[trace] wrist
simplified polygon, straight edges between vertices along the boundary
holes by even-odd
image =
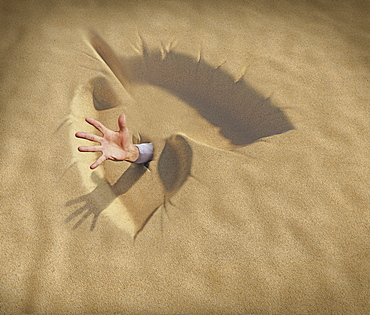
[[[130,149],[129,147],[127,158],[125,160],[129,162],[135,162],[139,157],[140,153],[138,147],[136,145],[130,144]]]
[[[140,143],[142,144],[137,144],[135,145],[137,148],[139,152],[139,155],[137,159],[133,162],[139,164],[144,164],[150,162],[153,158],[153,150],[154,152],[153,144],[151,143]]]

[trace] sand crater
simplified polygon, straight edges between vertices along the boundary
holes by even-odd
[[[205,62],[178,52],[158,50],[148,51],[143,44],[143,56],[128,58],[118,57],[108,45],[95,33],[90,40],[92,46],[120,82],[125,91],[132,96],[137,85],[160,88],[175,96],[197,112],[200,116],[218,129],[220,135],[225,138],[234,146],[247,145],[261,138],[285,132],[293,128],[289,121],[280,109],[272,105],[269,98],[264,98],[242,79],[236,81],[220,67],[214,68]],[[88,200],[85,204],[70,215],[67,222],[86,212],[74,227],[80,225],[89,215],[94,214],[91,229],[94,229],[98,217],[103,210],[119,226],[135,237],[142,229],[153,213],[179,190],[186,181],[191,172],[192,150],[185,135],[169,133],[162,141],[163,145],[158,146],[155,160],[151,164],[150,169],[142,165],[135,165],[114,167],[108,162],[91,178],[87,186],[92,191],[85,196],[70,202],[69,205]],[[89,115],[103,121],[107,118],[106,113],[120,103],[109,82],[105,77],[99,76],[89,82],[90,88],[83,92],[91,94],[90,110],[74,109],[84,118]],[[177,117],[170,121],[174,124],[182,117]],[[86,177],[86,170],[83,170],[81,176]],[[80,106],[82,102],[74,102],[74,105]],[[145,112],[148,107],[140,109]]]

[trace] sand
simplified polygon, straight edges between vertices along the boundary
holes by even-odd
[[[370,9],[368,1],[266,1],[2,1],[0,5],[0,96],[1,104],[0,215],[2,226],[0,233],[0,313],[5,314],[39,313],[62,314],[366,314],[370,312],[370,173],[369,127]],[[88,142],[74,137],[76,131],[96,131],[84,121],[85,116],[95,118],[116,130],[118,114],[127,114],[127,122],[134,142],[151,141],[155,149],[154,159],[148,166],[108,161],[92,172],[88,167],[98,155],[77,152],[77,147]]]

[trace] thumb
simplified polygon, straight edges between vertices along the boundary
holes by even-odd
[[[123,113],[119,116],[118,121],[118,125],[121,132],[124,131],[125,131],[126,127],[126,117],[124,113]]]

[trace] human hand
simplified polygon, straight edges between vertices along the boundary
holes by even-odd
[[[102,155],[90,166],[91,170],[96,168],[106,160],[123,161],[135,162],[139,156],[139,152],[138,147],[132,144],[128,129],[126,126],[126,116],[122,113],[118,119],[119,131],[113,131],[107,128],[100,122],[92,118],[86,118],[86,121],[102,133],[103,136],[98,136],[93,134],[82,132],[78,132],[74,135],[77,137],[99,143],[101,145],[89,146],[81,146],[77,148],[81,152],[102,152]]]

